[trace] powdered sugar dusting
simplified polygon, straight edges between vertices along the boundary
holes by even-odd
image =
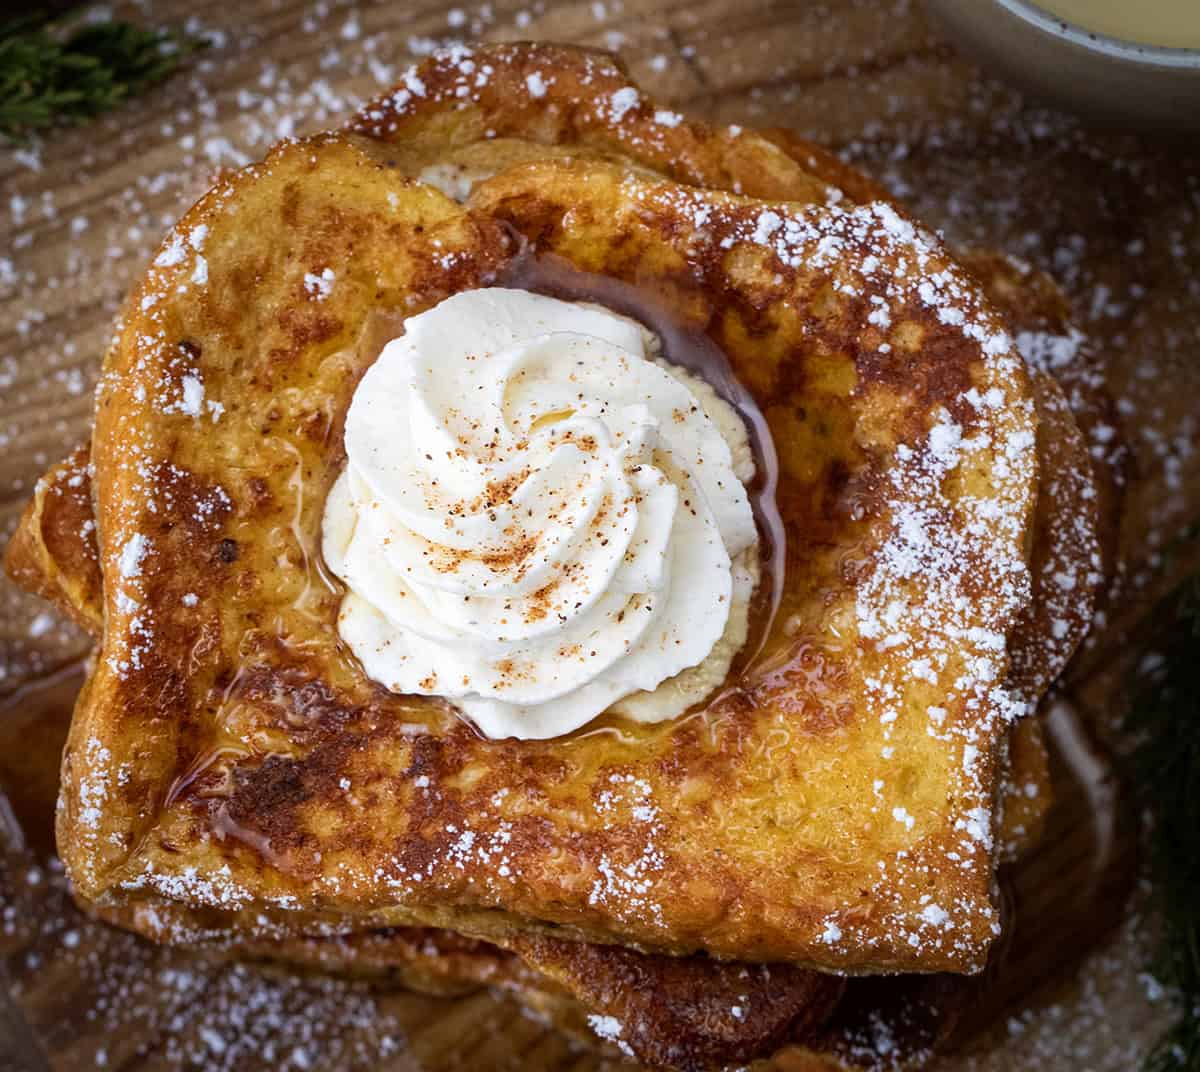
[[[336,277],[334,271],[327,267],[317,272],[306,272],[304,276],[304,288],[307,293],[318,301],[322,301],[332,293],[333,285]]]
[[[588,1024],[599,1039],[614,1044],[626,1057],[634,1058],[634,1052],[628,1044],[621,1037],[623,1028],[621,1023],[615,1017],[608,1015],[590,1014],[586,1017]]]

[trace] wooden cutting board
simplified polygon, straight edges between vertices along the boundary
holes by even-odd
[[[460,6],[244,0],[237,6],[177,2],[155,3],[151,20],[210,35],[212,46],[170,83],[108,117],[0,157],[0,538],[7,537],[41,469],[87,435],[92,389],[113,311],[166,228],[207,185],[213,170],[255,160],[275,138],[330,127],[438,42],[541,38],[615,49],[648,92],[685,110],[725,122],[789,126],[835,148],[877,176],[955,242],[1004,249],[1052,272],[1070,292],[1080,323],[1102,353],[1133,456],[1123,543],[1127,582],[1095,644],[1079,661],[1053,726],[1057,803],[1044,844],[1010,881],[1017,923],[1004,966],[943,1068],[1132,1069],[1166,1015],[1142,969],[1145,944],[1126,904],[1136,876],[1136,829],[1104,754],[1147,610],[1188,560],[1178,536],[1200,513],[1200,158],[1131,137],[1087,133],[1062,116],[1031,108],[954,56],[913,3],[625,0],[504,0]],[[83,920],[69,905],[49,852],[55,761],[85,646],[81,635],[0,580],[0,844],[0,986],[11,984],[18,1008],[0,1007],[0,1024],[26,1022],[25,1044],[55,1069],[588,1069],[611,1067],[485,993],[453,1000],[370,992],[353,984],[247,966],[212,967]],[[148,21],[140,6],[115,4],[113,14]]]

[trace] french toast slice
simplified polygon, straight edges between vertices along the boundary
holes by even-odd
[[[888,208],[778,207],[634,176],[598,162],[524,164],[478,186],[466,207],[392,175],[371,146],[345,136],[281,146],[263,163],[225,181],[181,221],[131,300],[104,375],[92,448],[106,607],[103,650],[82,698],[67,755],[59,843],[81,895],[104,904],[153,895],[290,912],[300,896],[351,926],[441,923],[480,936],[555,924],[580,937],[849,970],[977,969],[997,928],[992,893],[995,757],[1012,708],[1002,689],[1007,632],[1028,597],[1024,552],[1036,483],[1031,388],[1000,320],[948,255]],[[419,310],[448,292],[491,280],[515,255],[513,232],[542,252],[651,291],[683,322],[708,329],[767,414],[783,453],[780,495],[791,545],[779,621],[757,666],[706,716],[617,738],[589,734],[554,742],[479,741],[441,705],[385,695],[343,657],[331,626],[336,594],[323,587],[312,552],[322,496],[339,463],[336,426],[363,361],[353,346],[369,308]],[[306,292],[304,277],[332,272],[335,301]],[[595,800],[619,783],[609,822],[596,815]],[[891,763],[886,796],[872,790],[880,760]],[[829,424],[807,425],[799,414],[821,410]],[[766,744],[791,735],[786,756]],[[928,680],[907,671],[926,658]]]
[[[800,1040],[816,1043],[845,990],[847,980],[783,964],[751,964],[717,961],[702,956],[674,957],[641,953],[623,948],[520,933],[509,935],[502,946],[434,928],[393,928],[326,937],[250,935],[251,928],[232,919],[214,927],[211,918],[200,922],[191,910],[167,903],[154,906],[145,903],[100,914],[100,918],[173,945],[186,935],[205,935],[194,947],[201,956],[266,961],[363,980],[384,988],[398,986],[440,995],[457,995],[486,986],[513,999],[527,1010],[595,1047],[597,1040],[588,1024],[616,1024],[608,1041],[620,1043],[620,1051],[652,1066],[694,1072],[738,1065],[771,1054],[783,1045]]]
[[[764,200],[817,204],[848,199],[861,203],[888,199],[876,184],[826,150],[785,131],[709,125],[661,106],[641,92],[612,54],[575,47],[541,43],[515,43],[473,48],[458,45],[432,56],[407,74],[396,87],[363,106],[345,128],[388,146],[389,158],[402,173],[458,188],[463,197],[477,177],[548,157],[605,160],[691,186],[729,191]]]
[[[180,372],[181,381],[179,388],[181,392],[179,403],[168,402],[166,406],[179,405],[186,405],[187,400],[183,393],[187,389],[191,389],[193,397],[196,392],[196,388],[194,388],[194,382],[198,379],[194,376],[189,380],[186,372]],[[185,248],[181,251],[177,240],[176,244],[167,248],[163,252],[161,259],[165,262],[174,262],[174,259],[182,254],[185,260],[190,256]],[[224,561],[223,556],[229,556],[235,553],[234,547],[236,547],[236,543],[231,547],[227,540],[217,547],[216,553],[218,561]],[[210,513],[216,513],[221,506],[220,497],[217,497],[214,502],[210,506]],[[114,630],[108,630],[106,637],[106,645],[111,642],[120,645],[121,641],[112,639],[109,635]],[[65,809],[66,824],[69,828],[71,825],[70,818],[71,808],[69,807]],[[100,501],[101,501],[101,518],[103,521],[104,509],[104,493],[101,489]],[[115,657],[116,663],[116,670],[120,670],[120,665],[122,658],[120,653],[116,653]],[[134,544],[132,550],[136,551],[145,546],[143,542],[139,540],[138,543]],[[79,855],[89,856],[89,860],[94,860],[101,861],[102,857],[91,856],[85,852]],[[180,773],[185,776],[185,780],[190,771],[185,767]],[[197,600],[199,600],[199,596],[197,593],[185,592],[180,595],[196,595]],[[132,599],[126,592],[125,597],[126,603],[130,603]],[[198,272],[198,265],[193,263],[193,274]],[[142,297],[142,301],[144,301],[152,296],[149,294],[144,294]],[[103,665],[109,665],[112,660],[108,659],[103,660]],[[132,624],[134,620],[138,616],[134,616],[125,624]],[[162,266],[169,269],[172,263],[164,263]],[[138,622],[138,628],[144,628],[144,622]],[[978,921],[979,914],[972,914],[973,919]],[[980,793],[980,797],[990,796],[990,793]],[[205,270],[208,270],[208,257],[205,260]],[[140,563],[134,563],[134,568],[140,569]],[[102,676],[106,675],[107,671],[102,669],[100,672]],[[225,405],[218,398],[217,401],[217,405]],[[584,926],[580,921],[576,921],[576,926]],[[188,242],[192,242],[192,232],[190,232],[190,238],[188,238]],[[135,653],[137,651],[137,646],[134,642],[133,648]],[[102,524],[102,531],[106,531],[107,527]],[[214,287],[209,286],[207,291],[211,292]],[[97,436],[97,442],[102,442],[102,438]],[[162,316],[162,311],[161,311],[154,316]],[[106,845],[112,845],[111,841],[107,840]],[[138,478],[134,478],[134,483],[138,483]],[[109,616],[109,621],[112,622],[113,616]],[[208,224],[199,224],[199,226],[208,226]],[[170,677],[169,672],[166,679],[169,681]],[[810,927],[815,928],[815,924],[810,924]],[[137,671],[138,667],[135,666],[132,668]],[[216,873],[220,874],[220,869],[217,869]],[[305,330],[308,330],[308,325],[305,325]],[[121,593],[118,593],[118,602],[120,597]],[[125,661],[130,661],[131,664],[133,660],[126,659]],[[330,145],[330,152],[334,151]],[[984,748],[984,755],[988,749]],[[557,922],[567,922],[564,920],[560,920]],[[137,310],[140,312],[145,312],[145,310]],[[104,468],[103,463],[101,463],[101,468]],[[191,783],[184,787],[190,787]],[[154,513],[154,511],[149,511],[149,513]],[[997,587],[996,591],[1001,591]],[[102,747],[107,747],[107,745],[102,745]],[[593,879],[593,881],[598,881],[598,879]],[[84,884],[80,884],[83,889]],[[822,928],[822,933],[824,933],[824,928]],[[127,833],[132,833],[132,831],[128,831]],[[706,927],[706,933],[709,931]],[[128,636],[126,636],[126,640],[128,640]],[[210,849],[211,847],[211,843],[209,843]],[[236,826],[236,819],[234,822]],[[986,857],[986,851],[984,855]],[[767,221],[769,224],[770,220]]]

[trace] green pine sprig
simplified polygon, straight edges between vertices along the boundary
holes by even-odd
[[[1131,781],[1140,804],[1152,815],[1152,826],[1148,834],[1147,857],[1153,892],[1162,927],[1152,973],[1179,998],[1177,1019],[1149,1056],[1145,1072],[1200,1070],[1200,577],[1199,573],[1186,580],[1170,599],[1173,623],[1161,646],[1162,661],[1152,661],[1136,682],[1128,728],[1137,743],[1128,759]]]
[[[83,121],[110,109],[173,73],[188,54],[205,45],[201,40],[164,30],[148,30],[120,20],[69,25],[62,21],[35,14],[0,26],[0,137],[19,141],[32,133],[58,125]]]

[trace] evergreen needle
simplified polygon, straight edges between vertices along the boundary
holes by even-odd
[[[14,141],[55,125],[82,121],[108,110],[172,73],[187,54],[203,46],[203,42],[167,31],[143,29],[127,22],[105,21],[68,26],[44,16],[28,16],[0,25],[0,136]]]
[[[1140,672],[1127,725],[1137,743],[1130,757],[1131,780],[1139,802],[1153,816],[1146,849],[1154,899],[1160,913],[1162,930],[1152,970],[1156,978],[1175,992],[1179,1001],[1178,1017],[1147,1060],[1146,1072],[1177,1072],[1181,1069],[1200,1070],[1200,577],[1198,573],[1184,582],[1172,597],[1173,626],[1162,641],[1161,656],[1148,659]]]

